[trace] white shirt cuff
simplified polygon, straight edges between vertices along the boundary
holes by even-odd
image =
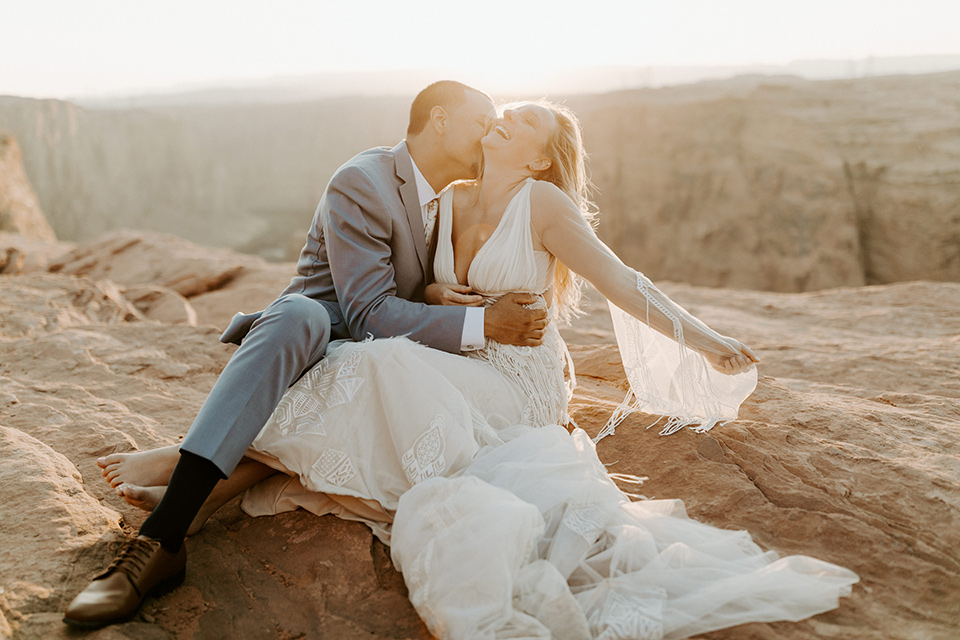
[[[461,351],[470,351],[477,350],[484,347],[485,343],[484,330],[484,309],[480,307],[467,307],[464,322],[461,343]]]

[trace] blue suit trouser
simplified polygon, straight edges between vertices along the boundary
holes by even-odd
[[[349,337],[337,303],[316,300],[297,294],[288,294],[277,299],[262,312],[249,315],[238,314],[220,339],[226,342],[242,341],[221,374],[196,417],[180,448],[212,461],[226,477],[230,475],[275,409],[287,388],[322,359],[330,340]]]

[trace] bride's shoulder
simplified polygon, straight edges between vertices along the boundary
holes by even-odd
[[[551,182],[543,180],[532,180],[531,191],[531,198],[540,201],[545,205],[571,203],[572,201],[561,189]]]
[[[553,183],[541,180],[535,180],[532,185],[530,194],[531,214],[535,217],[545,217],[549,220],[554,218],[558,214],[579,212],[575,204],[568,195]]]

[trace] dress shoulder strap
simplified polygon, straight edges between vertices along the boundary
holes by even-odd
[[[532,187],[535,182],[534,178],[528,178],[522,187],[512,199],[504,212],[500,225],[505,235],[512,236],[519,234],[522,241],[527,242],[530,238],[531,203],[530,198]]]
[[[437,282],[448,284],[456,283],[452,239],[452,224],[454,193],[455,185],[451,185],[443,191],[439,197],[439,205],[436,224],[437,225],[435,254],[434,255],[434,277]]]

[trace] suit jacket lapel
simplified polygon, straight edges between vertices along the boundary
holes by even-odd
[[[424,275],[428,275],[428,252],[424,235],[424,225],[411,158],[405,142],[401,142],[393,150],[396,166],[396,172],[402,183],[399,188],[400,196],[406,212],[406,216],[413,235],[416,251],[419,258]]]

